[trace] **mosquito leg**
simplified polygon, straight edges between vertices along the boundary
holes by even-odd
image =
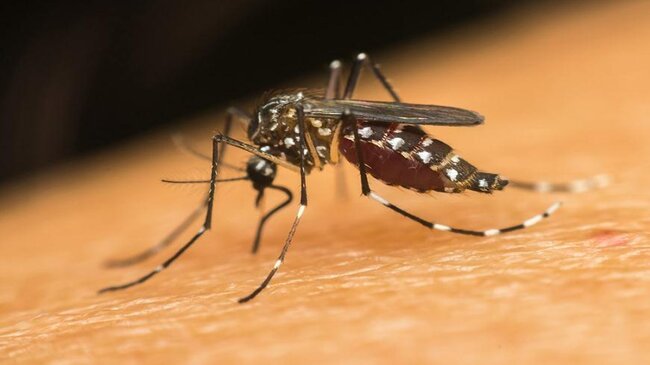
[[[252,117],[244,111],[236,107],[229,107],[227,110],[227,114],[223,134],[224,136],[229,137],[231,133],[232,127],[233,118],[236,118],[241,121],[246,121],[243,123],[247,126],[249,124]],[[221,144],[221,149],[219,152],[219,156],[220,160],[217,162],[222,163],[225,155],[225,151],[227,144],[223,143],[225,144]]]
[[[143,261],[151,257],[169,245],[183,232],[201,215],[206,206],[207,198],[204,198],[201,204],[164,238],[157,244],[148,248],[141,252],[132,256],[120,259],[109,259],[104,265],[109,268],[114,268],[130,266]]]
[[[252,292],[246,296],[239,299],[238,302],[243,303],[247,302],[256,297],[260,292],[264,290],[280,267],[284,260],[287,252],[292,242],[295,232],[307,206],[307,200],[305,160],[305,154],[300,152],[300,165],[301,187],[300,205],[295,218],[280,254],[275,262],[273,267],[261,284]],[[301,151],[306,151],[307,147],[305,141],[305,132],[304,111],[299,105],[296,109],[298,124],[300,131],[300,139]]]
[[[325,99],[336,99],[340,98],[340,90],[341,72],[341,68],[342,64],[339,60],[335,60],[330,63],[330,75],[325,94]]]
[[[108,260],[105,264],[106,267],[111,268],[123,267],[130,266],[143,261],[154,255],[169,245],[197,219],[206,206],[207,197],[202,199],[202,203],[161,241],[157,244],[146,249],[138,254],[122,259],[116,259]],[[210,180],[185,180],[181,181],[177,180],[162,180],[163,182],[168,183],[190,184],[193,183],[210,183]],[[221,179],[217,179],[216,182],[225,182],[249,180],[249,177],[245,176],[241,177]]]
[[[267,188],[278,190],[282,192],[286,195],[286,199],[281,203],[265,214],[260,220],[258,224],[255,236],[252,247],[252,253],[254,254],[258,251],[261,238],[261,234],[264,226],[267,220],[282,209],[289,205],[293,198],[293,194],[290,190],[283,186],[271,185]]]
[[[340,99],[340,88],[342,64],[339,60],[335,60],[330,63],[330,75],[325,94],[325,99]],[[347,185],[345,185],[345,172],[343,168],[343,164],[337,164],[335,167],[335,188],[337,193],[337,197],[342,200],[346,200],[348,196]]]
[[[196,242],[205,232],[211,228],[214,195],[217,179],[217,172],[219,157],[220,144],[224,143],[259,156],[273,162],[284,165],[291,169],[293,165],[288,164],[283,160],[262,151],[257,150],[256,146],[248,144],[224,135],[218,134],[212,137],[213,143],[213,154],[210,181],[210,185],[206,202],[206,214],[204,222],[195,235],[173,255],[155,269],[149,273],[136,280],[120,285],[103,288],[98,292],[101,293],[125,289],[142,283],[164,270],[168,267]],[[301,205],[297,220],[303,215],[306,204],[306,195],[304,169],[305,164],[301,158],[301,181],[302,185],[301,204],[304,200],[305,205]],[[299,115],[304,126],[304,112],[300,108]],[[304,129],[302,129],[302,133],[304,137]],[[301,146],[305,147],[303,141]]]
[[[257,146],[246,143],[233,138],[222,135],[218,135],[221,141],[229,145],[240,149],[263,158],[267,160],[283,167],[287,169],[292,171],[299,172],[300,168],[293,165],[284,160],[266,152],[259,150]]]
[[[198,218],[206,205],[207,196],[201,204],[164,238],[156,244],[133,256],[122,259],[118,259],[108,260],[104,266],[111,268],[131,266],[147,259],[171,244],[174,240]],[[232,123],[233,117],[250,120],[250,117],[243,111],[237,108],[232,107],[227,110],[227,115],[224,130],[224,135],[228,136],[232,128]],[[174,143],[180,148],[200,158],[212,161],[212,158],[196,150],[191,146],[186,143],[180,134],[173,136]],[[217,164],[222,166],[226,143],[221,145],[219,153]],[[246,170],[229,164],[227,167],[240,171]]]
[[[354,123],[355,127],[353,131],[355,147],[360,175],[362,194],[374,200],[405,217],[423,225],[428,228],[434,230],[445,231],[459,234],[477,236],[492,236],[529,227],[548,217],[560,207],[561,203],[555,203],[542,213],[534,216],[519,224],[501,228],[482,230],[472,230],[456,228],[441,224],[428,221],[406,211],[391,203],[370,189],[367,175],[366,166],[363,157],[363,153],[356,120],[352,115],[346,114],[344,117],[346,123]]]
[[[218,135],[213,136],[213,154],[211,170],[210,185],[206,202],[206,214],[204,222],[195,235],[173,255],[149,273],[133,281],[120,285],[112,286],[101,289],[98,293],[121,290],[143,283],[167,268],[197,241],[205,232],[211,228],[213,205],[219,157],[219,146],[222,142],[224,136]]]
[[[552,192],[580,193],[599,188],[609,185],[609,177],[606,175],[598,175],[591,178],[574,180],[564,183],[551,183],[542,181],[534,182],[527,182],[514,180],[509,180],[509,187],[545,193]]]
[[[395,102],[401,102],[400,98],[394,90],[394,89],[382,72],[377,64],[373,63],[365,53],[359,53],[356,58],[352,66],[344,94],[343,99],[350,99],[352,96],[361,73],[361,69],[364,65],[368,65],[376,78],[379,80],[382,85],[389,93]]]

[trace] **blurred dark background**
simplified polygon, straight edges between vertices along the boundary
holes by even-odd
[[[109,145],[185,116],[224,104],[231,100],[254,95],[289,78],[313,71],[325,70],[331,58],[351,58],[358,50],[373,52],[420,36],[441,34],[520,5],[522,1],[501,0],[481,1],[340,1],[238,0],[234,1],[170,0],[118,2],[61,0],[49,2],[3,2],[0,8],[0,182]]]

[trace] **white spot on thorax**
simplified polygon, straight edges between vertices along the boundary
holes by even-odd
[[[488,186],[487,180],[485,179],[480,179],[478,183],[478,186],[481,188],[487,188]]]
[[[458,163],[460,160],[460,156],[457,155],[453,155],[450,159],[450,161],[454,163]]]
[[[430,138],[427,138],[422,141],[422,146],[426,147],[432,144],[433,142],[434,141]]]
[[[288,137],[284,139],[284,143],[287,148],[289,148],[295,145],[295,140],[294,142],[293,138]]]
[[[322,121],[318,119],[311,119],[311,125],[314,127],[318,128],[322,127]]]

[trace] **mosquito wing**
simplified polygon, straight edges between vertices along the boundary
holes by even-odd
[[[341,100],[309,99],[305,106],[305,116],[319,118],[340,118],[347,109],[359,119],[375,122],[414,124],[415,125],[462,126],[470,126],[482,124],[484,119],[481,115],[475,112],[459,108],[443,106],[399,103],[395,102],[385,102],[354,100]]]

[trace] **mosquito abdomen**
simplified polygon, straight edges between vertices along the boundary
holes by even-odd
[[[363,123],[358,129],[363,156],[369,174],[389,185],[399,186],[421,192],[433,191],[451,193],[458,193],[467,189],[480,192],[489,193],[495,190],[500,190],[507,185],[507,181],[496,174],[482,172],[456,154],[450,146],[428,135],[420,128],[408,125]],[[344,131],[338,149],[350,163],[358,166],[352,127],[347,127]]]

